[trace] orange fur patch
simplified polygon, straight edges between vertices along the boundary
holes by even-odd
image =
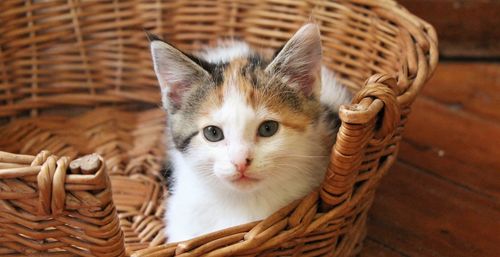
[[[252,80],[244,75],[242,71],[248,63],[248,58],[241,58],[231,61],[224,71],[224,83],[208,94],[206,100],[201,106],[200,115],[208,115],[208,110],[216,109],[221,107],[228,92],[230,87],[233,87],[244,96],[247,104],[251,106],[255,111],[259,106],[263,106],[268,110],[276,114],[279,118],[279,122],[284,126],[297,131],[302,132],[306,130],[307,126],[313,122],[315,117],[311,114],[316,111],[315,106],[311,108],[306,108],[302,111],[294,110],[276,95],[280,94],[277,87],[272,87],[261,89],[252,84]],[[254,76],[264,76],[264,70],[255,70]],[[302,98],[298,101],[305,101],[305,98]],[[260,81],[266,81],[264,77]]]

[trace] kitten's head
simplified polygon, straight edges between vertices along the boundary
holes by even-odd
[[[321,58],[321,47],[319,31],[317,25],[309,24],[302,27],[273,57],[267,58],[262,55],[246,50],[229,60],[212,63],[184,53],[169,44],[159,40],[152,40],[151,45],[155,71],[161,86],[163,103],[169,113],[170,137],[173,144],[194,171],[215,186],[244,192],[253,191],[265,186],[286,186],[287,181],[301,179],[317,181],[318,167],[324,166],[330,146],[320,125],[321,105],[319,101]]]

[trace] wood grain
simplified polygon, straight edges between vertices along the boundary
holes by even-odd
[[[444,62],[439,65],[432,78],[423,90],[423,96],[419,98],[408,123],[404,140],[401,145],[399,158],[406,163],[413,165],[448,180],[458,186],[492,197],[500,197],[499,172],[499,165],[485,165],[484,159],[490,159],[489,163],[496,162],[497,157],[496,146],[500,132],[500,69],[500,63],[468,62]],[[475,154],[468,155],[472,152],[484,156],[479,160],[474,158]],[[492,140],[488,139],[488,135],[492,135]]]
[[[398,252],[390,247],[382,244],[375,239],[369,237],[364,241],[363,248],[358,256],[361,257],[407,257],[407,255],[403,253]]]
[[[445,62],[439,64],[433,76],[424,89],[422,94],[447,105],[450,109],[457,110],[463,110],[488,119],[493,119],[500,122],[500,63],[470,62]]]
[[[422,256],[457,257],[497,257],[500,250],[500,218],[500,203],[498,198],[491,199],[456,186],[447,181],[404,164],[398,162],[383,180],[370,215],[368,226],[368,235],[385,245],[389,245],[396,251],[412,257]]]
[[[399,0],[400,3],[412,12],[432,24],[436,29],[439,36],[440,54],[444,56],[455,57],[479,57],[496,58],[500,57],[500,25],[500,1],[496,0]]]
[[[470,165],[482,169],[493,170],[500,171],[500,158],[498,158],[498,147],[500,144],[500,124],[494,121],[486,120],[471,114],[451,109],[445,105],[424,96],[417,99],[413,106],[413,111],[408,122],[404,136],[408,140],[412,142],[418,142],[419,145],[433,149],[438,155],[447,156],[456,160],[460,160]],[[421,160],[415,159],[415,164],[418,165],[426,160]]]
[[[458,159],[446,154],[440,154],[441,150],[431,145],[425,145],[419,142],[413,142],[405,139],[401,145],[399,159],[405,163],[410,164],[449,182],[464,189],[478,193],[491,198],[496,198],[500,199],[500,187],[499,170],[494,168],[486,169],[477,167],[467,162],[466,158],[462,158]]]

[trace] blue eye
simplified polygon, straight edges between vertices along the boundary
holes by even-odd
[[[214,126],[208,126],[203,129],[204,136],[208,141],[213,142],[221,141],[224,137],[223,131],[218,127]]]
[[[277,131],[279,127],[279,123],[275,121],[269,120],[267,121],[265,121],[259,126],[258,131],[258,135],[262,137],[270,137],[274,135]]]

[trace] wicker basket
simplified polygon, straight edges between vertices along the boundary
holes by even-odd
[[[156,1],[150,0],[94,1],[88,0],[44,1],[0,0],[0,150],[0,184],[0,256],[181,256],[353,256],[358,252],[365,234],[366,217],[379,182],[396,158],[403,128],[413,101],[437,64],[437,37],[433,28],[391,0],[328,0],[192,1]],[[241,38],[256,46],[280,47],[298,27],[311,18],[320,25],[324,50],[324,63],[337,73],[339,80],[357,94],[352,104],[341,108],[340,115],[342,123],[324,182],[320,188],[262,221],[238,226],[180,243],[164,244],[163,203],[167,193],[161,174],[165,151],[161,143],[165,116],[158,107],[160,96],[143,29],[156,33],[188,51],[213,43],[222,35]],[[94,152],[100,154],[76,158]]]

